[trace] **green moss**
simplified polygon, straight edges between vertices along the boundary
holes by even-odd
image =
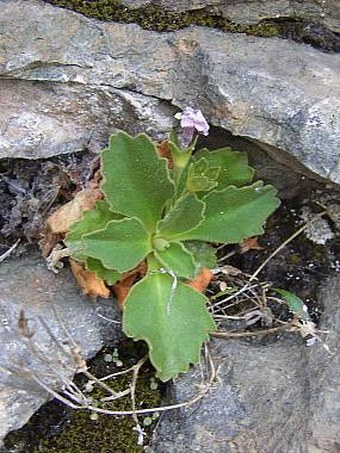
[[[109,452],[126,453],[141,453],[144,449],[137,445],[137,433],[132,429],[136,426],[131,416],[123,416],[99,415],[98,420],[90,420],[91,412],[84,410],[71,411],[70,422],[64,425],[62,432],[58,435],[54,435],[42,442],[36,452],[45,453],[55,452],[60,453],[86,453],[90,452],[105,453]],[[157,407],[160,403],[160,394],[158,389],[154,390],[149,386],[154,379],[154,370],[146,365],[142,369],[139,375],[136,388],[136,401],[139,408],[148,407]],[[129,395],[111,402],[100,403],[100,407],[110,410],[118,411],[131,410],[131,400]],[[114,391],[118,392],[129,388],[131,381],[131,374],[126,374],[110,382],[110,386]],[[101,359],[100,363],[96,364],[96,375],[105,375],[118,371],[113,362],[108,363]],[[137,361],[130,351],[136,356],[135,344],[127,341],[123,361],[125,366],[130,366]],[[96,386],[90,395],[95,401],[110,395]],[[101,357],[105,356],[110,350],[101,351]],[[142,425],[144,416],[138,418]],[[145,431],[152,432],[152,425]]]
[[[280,28],[276,25],[273,23],[267,22],[263,22],[252,26],[244,26],[244,32],[248,34],[266,37],[277,36],[280,34]]]
[[[143,448],[137,445],[137,434],[133,429],[135,425],[132,417],[116,417],[108,415],[99,415],[98,420],[91,420],[89,411],[81,410],[73,411],[69,424],[67,424],[59,435],[55,435],[43,441],[35,452],[46,453],[54,452],[61,453],[86,453],[94,451],[100,453],[112,452],[127,453],[139,453],[143,451]],[[136,396],[137,401],[142,401],[150,407],[158,407],[160,400],[159,391],[150,389],[150,376],[141,376],[138,382]],[[102,403],[101,407],[106,409],[122,411],[125,410],[131,410],[131,400],[128,396],[113,402]],[[125,375],[110,386],[116,391],[124,390],[129,387],[130,379]],[[100,390],[96,390],[91,393],[92,398],[99,399],[107,395]],[[143,423],[143,417],[140,417],[140,423]]]
[[[161,32],[178,30],[191,25],[207,26],[219,29],[227,32],[244,33],[261,36],[273,36],[279,34],[279,29],[275,25],[264,22],[256,25],[250,25],[236,24],[226,19],[216,16],[212,16],[203,11],[191,11],[179,13],[173,13],[154,6],[150,6],[134,9],[129,9],[114,0],[95,0],[91,1],[73,0],[45,0],[56,6],[64,7],[94,18],[107,21],[113,21],[123,23],[135,23],[146,29]]]
[[[301,264],[302,259],[301,258],[299,255],[300,254],[292,254],[290,258],[290,260],[293,265],[297,265]]]
[[[54,452],[63,453],[86,453],[94,451],[100,453],[112,452],[127,453],[139,453],[143,451],[143,448],[137,445],[137,435],[133,429],[135,425],[131,417],[116,417],[108,415],[99,415],[98,420],[90,420],[90,411],[78,410],[73,413],[71,423],[65,426],[61,434],[52,437],[43,441],[39,448],[35,452],[46,453]],[[141,377],[138,384],[137,393],[137,401],[144,401],[149,405],[155,407],[160,403],[159,392],[150,389],[150,377]],[[109,402],[105,404],[101,404],[101,407],[112,410],[131,410],[131,401],[129,397],[125,397],[114,402]],[[110,386],[117,391],[128,388],[130,382],[128,377],[124,377]],[[99,399],[106,395],[98,389],[90,394],[94,399]],[[141,424],[143,420],[141,416],[140,420]]]
[[[6,451],[23,451],[27,453],[86,453],[90,452],[103,453],[113,452],[118,453],[141,453],[144,449],[137,445],[137,434],[134,430],[135,424],[131,416],[123,416],[99,415],[98,420],[90,420],[91,411],[82,410],[73,410],[59,402],[54,400],[44,406],[33,416],[25,427],[20,430],[11,432],[5,439],[5,445]],[[136,402],[139,409],[150,407],[156,407],[160,405],[160,391],[155,383],[154,370],[151,365],[147,362],[140,371],[137,382],[136,391]],[[138,358],[145,355],[146,349],[145,344],[137,343],[125,339],[119,348],[119,358],[124,364],[124,368],[128,368],[137,362]],[[104,357],[108,354],[115,354],[112,349],[106,348],[97,355],[91,362],[91,370],[98,377],[104,376],[119,371],[114,361],[110,362],[105,361]],[[131,410],[131,400],[128,394],[126,397],[110,402],[100,403],[100,407],[117,411]],[[109,382],[111,388],[117,392],[129,388],[131,381],[131,372]],[[156,423],[156,418],[151,416],[139,416],[139,422],[150,437]],[[110,395],[96,387],[87,395],[95,401]],[[86,382],[84,377],[79,376],[76,380],[79,387],[83,388]]]

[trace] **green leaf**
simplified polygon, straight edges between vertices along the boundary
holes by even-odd
[[[189,174],[190,165],[186,165],[188,166],[184,167],[176,184],[176,198],[179,198],[184,195],[187,191],[187,182]]]
[[[307,307],[304,303],[302,299],[301,299],[295,294],[289,291],[278,288],[273,288],[285,301],[287,303],[289,310],[295,314],[304,321],[307,322],[311,320],[310,316],[309,315]]]
[[[192,254],[196,263],[200,267],[205,267],[210,269],[214,269],[217,265],[217,259],[215,249],[214,247],[207,243],[199,241],[185,241],[184,244],[185,248]]]
[[[235,151],[228,147],[210,151],[204,148],[198,151],[194,156],[197,160],[204,157],[207,161],[210,167],[219,167],[221,170],[217,178],[218,185],[216,190],[221,190],[232,185],[239,187],[249,184],[253,180],[254,170],[248,166],[248,161],[246,153],[239,152]]]
[[[211,167],[206,158],[202,157],[195,161],[190,164],[189,170],[189,174],[187,180],[186,186],[189,192],[209,191],[218,185],[217,179],[221,170],[221,167]]]
[[[181,195],[182,191],[179,191],[180,182],[183,174],[187,170],[189,161],[190,161],[192,152],[193,151],[192,147],[187,148],[183,149],[179,147],[178,143],[175,143],[170,140],[168,143],[171,154],[172,160],[172,171],[171,173],[176,186],[176,191],[177,197]],[[186,179],[183,181],[186,182]]]
[[[201,201],[193,194],[186,194],[177,200],[172,208],[158,224],[157,229],[157,236],[166,238],[167,239],[172,239],[179,235],[189,231],[198,226],[204,217],[205,204]]]
[[[169,136],[168,143],[173,146],[178,150],[180,149],[180,145],[179,140],[177,133],[173,128],[170,132]]]
[[[177,239],[186,240],[191,240],[195,239],[209,242],[228,243],[239,243],[245,238],[263,233],[263,226],[267,218],[278,206],[280,202],[275,196],[277,192],[271,185],[263,186],[263,182],[259,181],[249,187],[237,188],[232,186],[220,191],[215,190],[201,199],[206,204],[205,219],[196,229],[182,235]]]
[[[77,260],[84,261],[86,260],[86,254],[84,248],[84,244],[81,238],[86,234],[103,229],[110,220],[119,220],[123,218],[122,215],[112,212],[107,202],[100,199],[96,204],[94,209],[85,211],[81,219],[72,225],[70,230],[66,236],[64,241],[69,250],[72,257]]]
[[[100,260],[94,258],[88,257],[86,260],[86,268],[90,271],[95,272],[96,276],[101,279],[108,283],[109,285],[113,285],[115,283],[120,279],[121,275],[118,271],[105,268]]]
[[[127,216],[136,217],[143,223],[148,231],[154,231],[155,226],[161,216],[166,201],[173,197],[175,188],[168,169],[166,159],[158,157],[154,143],[145,135],[141,134],[134,138],[123,132],[119,132],[111,137],[109,149],[102,151],[102,171],[104,179],[102,189],[112,209]]]
[[[127,336],[132,337],[136,340],[145,340],[149,347],[150,360],[156,369],[158,377],[164,382],[175,377],[180,373],[188,370],[190,364],[198,363],[200,359],[200,352],[203,342],[208,340],[208,333],[215,329],[215,325],[211,316],[206,309],[207,298],[192,288],[178,281],[174,289],[174,279],[169,275],[155,272],[147,276],[133,287],[125,303],[123,319],[123,329]]]
[[[155,251],[155,255],[158,260],[165,268],[173,272],[180,277],[188,279],[193,279],[196,275],[197,271],[197,267],[194,261],[193,256],[182,244],[178,243],[172,242],[169,247],[162,251]]]
[[[83,236],[82,241],[85,248],[85,253],[89,256],[100,260],[105,268],[116,270],[120,272],[125,272],[132,269],[150,253],[152,249],[150,237],[141,222],[135,218],[129,219],[125,218],[119,221],[110,221],[104,229]]]

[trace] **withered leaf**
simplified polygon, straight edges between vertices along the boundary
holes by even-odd
[[[244,253],[250,250],[261,250],[264,248],[260,246],[258,242],[258,236],[254,236],[243,240],[239,245],[240,247],[240,252],[243,253]]]
[[[84,295],[90,296],[94,298],[98,297],[105,298],[109,298],[110,294],[110,290],[106,287],[104,281],[98,278],[95,273],[87,270],[79,263],[73,260],[70,260],[71,270],[76,279],[78,284],[81,288]]]
[[[73,223],[81,218],[83,211],[94,208],[96,201],[103,197],[102,192],[97,188],[92,189],[84,189],[80,191],[75,195],[74,199],[62,206],[47,218],[47,225],[52,233],[57,234],[64,234],[68,232]]]
[[[171,153],[168,141],[165,140],[163,141],[157,145],[157,152],[160,157],[163,157],[167,159],[168,161],[168,166],[170,169],[173,168],[173,162]]]

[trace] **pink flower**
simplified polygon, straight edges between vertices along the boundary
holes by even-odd
[[[186,145],[189,145],[192,140],[195,130],[200,134],[207,136],[209,132],[209,125],[203,115],[201,110],[188,107],[181,113],[176,113],[175,118],[180,120],[180,124],[184,131],[184,136],[183,138]]]

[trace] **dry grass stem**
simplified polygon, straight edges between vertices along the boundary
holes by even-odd
[[[139,422],[137,413],[136,412],[136,389],[138,374],[141,368],[146,361],[148,356],[144,356],[143,358],[139,360],[135,366],[133,368],[133,372],[131,384],[130,388],[131,390],[131,397],[132,409],[133,413],[132,417],[135,423],[135,425],[134,429],[137,433],[138,437],[138,445],[143,445],[144,443],[144,438],[146,434],[143,430]]]
[[[20,239],[18,239],[6,252],[1,255],[0,256],[0,263],[4,261],[7,257],[9,257],[12,252],[13,252],[20,242]]]
[[[291,323],[287,323],[287,324],[280,326],[277,327],[260,330],[243,332],[234,332],[216,331],[211,334],[213,337],[226,338],[231,338],[254,337],[262,335],[271,334],[272,334],[284,331],[293,331],[297,329]]]

